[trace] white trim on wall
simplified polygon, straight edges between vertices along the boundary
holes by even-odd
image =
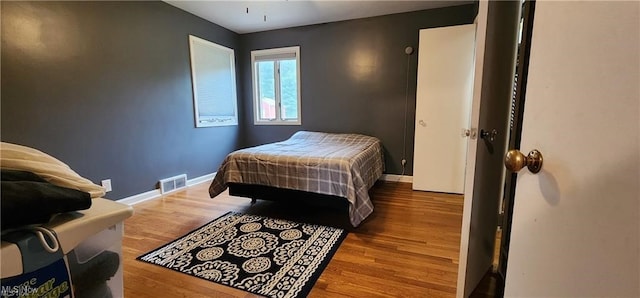
[[[412,176],[404,175],[386,174],[383,174],[380,180],[392,182],[412,183],[413,179],[413,177]]]
[[[118,202],[130,205],[134,205],[142,202],[150,200],[155,199],[162,196],[162,195],[159,189],[154,189],[156,190],[149,191],[135,195],[124,198],[116,201]],[[387,174],[383,174],[380,180],[392,182],[412,183],[412,176],[403,175]],[[202,183],[209,182],[216,176],[216,172],[208,174],[196,178],[187,180],[187,186],[191,186],[196,185]]]
[[[206,182],[209,182],[214,179],[215,176],[217,172],[215,172],[213,173],[207,174],[193,179],[187,180],[187,186],[191,186]]]
[[[122,203],[129,205],[132,205],[157,198],[161,196],[161,191],[158,189],[154,189],[156,190],[149,191],[117,200],[117,202]]]
[[[160,189],[154,189],[156,190],[149,191],[135,195],[124,198],[116,201],[118,202],[130,205],[134,205],[142,202],[150,200],[155,199],[162,196]],[[210,181],[215,177],[216,172],[197,177],[192,179],[188,179],[186,183],[187,187]]]

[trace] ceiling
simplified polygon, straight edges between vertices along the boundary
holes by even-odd
[[[282,0],[276,1],[164,1],[167,3],[240,34],[292,27],[384,15],[428,9],[467,4],[474,2],[461,0],[441,1],[426,0],[420,1],[371,1],[359,0],[343,1],[321,0],[294,1]]]

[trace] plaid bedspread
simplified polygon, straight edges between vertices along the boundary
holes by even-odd
[[[228,155],[223,162],[209,188],[209,193],[212,198],[224,191],[229,183],[256,184],[344,197],[350,202],[349,212],[351,224],[356,227],[369,215],[373,212],[373,206],[367,192],[381,176],[384,170],[382,146],[379,139],[359,134],[335,134],[316,132],[301,131],[284,141],[238,150]]]

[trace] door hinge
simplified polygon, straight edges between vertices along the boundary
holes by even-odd
[[[476,139],[477,135],[477,129],[472,128],[468,129],[463,128],[462,130],[461,128],[461,136],[463,137],[467,137],[471,139]]]

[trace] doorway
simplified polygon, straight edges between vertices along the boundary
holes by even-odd
[[[508,171],[505,175],[504,192],[500,204],[498,225],[495,232],[495,241],[492,265],[478,285],[471,294],[471,297],[502,297],[504,292],[504,285],[506,274],[511,228],[511,223],[517,175]],[[511,101],[509,120],[507,149],[520,149],[520,142],[522,131],[522,119],[524,108],[529,62],[535,5],[535,1],[526,0],[522,2],[517,43],[517,51],[515,68],[515,75],[513,81],[513,94]]]

